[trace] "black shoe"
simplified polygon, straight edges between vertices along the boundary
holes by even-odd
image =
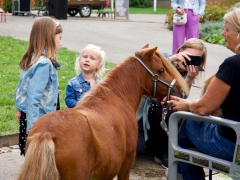
[[[154,159],[155,162],[161,164],[163,168],[166,168],[164,169],[168,168],[168,156],[165,154],[160,154],[159,156],[155,156]]]

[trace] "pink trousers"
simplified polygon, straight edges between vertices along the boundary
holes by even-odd
[[[172,54],[175,54],[177,50],[185,41],[185,39],[195,38],[199,38],[199,20],[197,15],[194,15],[192,9],[185,9],[185,13],[187,13],[187,23],[184,25],[178,25],[174,24],[173,27],[173,39]]]

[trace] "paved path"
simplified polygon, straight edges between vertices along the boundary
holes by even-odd
[[[16,180],[22,164],[23,164],[24,158],[23,156],[20,156],[20,152],[18,148],[18,146],[12,146],[10,147],[11,148],[7,147],[0,148],[0,180]],[[162,168],[159,164],[155,163],[151,157],[143,156],[139,156],[136,161],[132,169],[131,175],[130,179],[133,180],[163,180],[167,180],[167,179],[164,174],[166,170]],[[114,178],[114,180],[117,180],[117,178]]]
[[[11,148],[7,147],[0,148],[0,175],[0,180],[16,180],[22,164],[24,160],[24,157],[19,155],[20,153],[18,146],[12,146],[10,147]],[[151,157],[143,156],[139,156],[136,160],[131,172],[130,176],[130,180],[168,180],[165,176],[165,169],[162,168],[159,164],[155,163]],[[224,178],[219,174],[217,174],[213,176],[213,180],[230,180],[230,178]],[[117,178],[114,178],[114,180],[117,180]],[[5,151],[6,152],[2,153],[1,152]]]
[[[165,15],[130,15],[129,20],[123,19],[97,18],[94,14],[91,18],[70,17],[66,20],[59,20],[63,27],[63,40],[62,38],[63,47],[66,47],[71,50],[79,52],[86,44],[91,43],[101,46],[105,51],[108,57],[109,61],[118,64],[138,50],[146,44],[150,44],[151,47],[158,46],[159,52],[171,52],[172,36],[172,32],[168,30],[164,24]],[[29,16],[12,16],[11,14],[7,14],[7,23],[0,23],[0,36],[11,36],[18,39],[28,40],[31,28],[34,21],[33,17]],[[152,180],[166,180],[164,174],[164,170],[160,165],[153,162],[152,158],[141,156],[136,159],[135,164],[131,173],[131,180],[141,180],[145,179]],[[9,152],[0,154],[0,180],[12,180],[16,179],[20,167],[24,159],[19,153],[19,149],[14,149]],[[196,81],[197,86],[201,86],[201,81],[217,71],[219,65],[225,58],[233,54],[228,50],[220,45],[206,44],[208,51],[208,55],[207,68],[204,76],[203,74],[201,79]],[[192,88],[191,92],[190,99],[197,98],[200,96],[201,89],[197,88]],[[223,178],[216,176],[212,180],[222,180]],[[69,61],[73,61],[73,59],[69,59]]]

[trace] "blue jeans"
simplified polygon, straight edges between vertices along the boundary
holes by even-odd
[[[195,147],[199,151],[208,155],[216,157],[230,161],[232,161],[235,147],[235,143],[228,140],[221,136],[218,129],[218,125],[205,122],[191,120],[187,120],[180,133],[179,136],[178,142],[180,147],[188,149],[188,148]],[[186,180],[205,180],[205,175],[202,167],[197,166],[181,162],[180,163],[180,170],[182,174],[183,179]]]

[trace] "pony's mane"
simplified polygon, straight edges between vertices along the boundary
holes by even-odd
[[[182,90],[186,93],[184,94],[189,95],[189,88],[186,82],[175,67],[160,53],[157,51],[154,53],[161,59],[162,59],[163,66],[164,66],[167,71],[171,76],[172,78],[173,76],[182,88]]]

